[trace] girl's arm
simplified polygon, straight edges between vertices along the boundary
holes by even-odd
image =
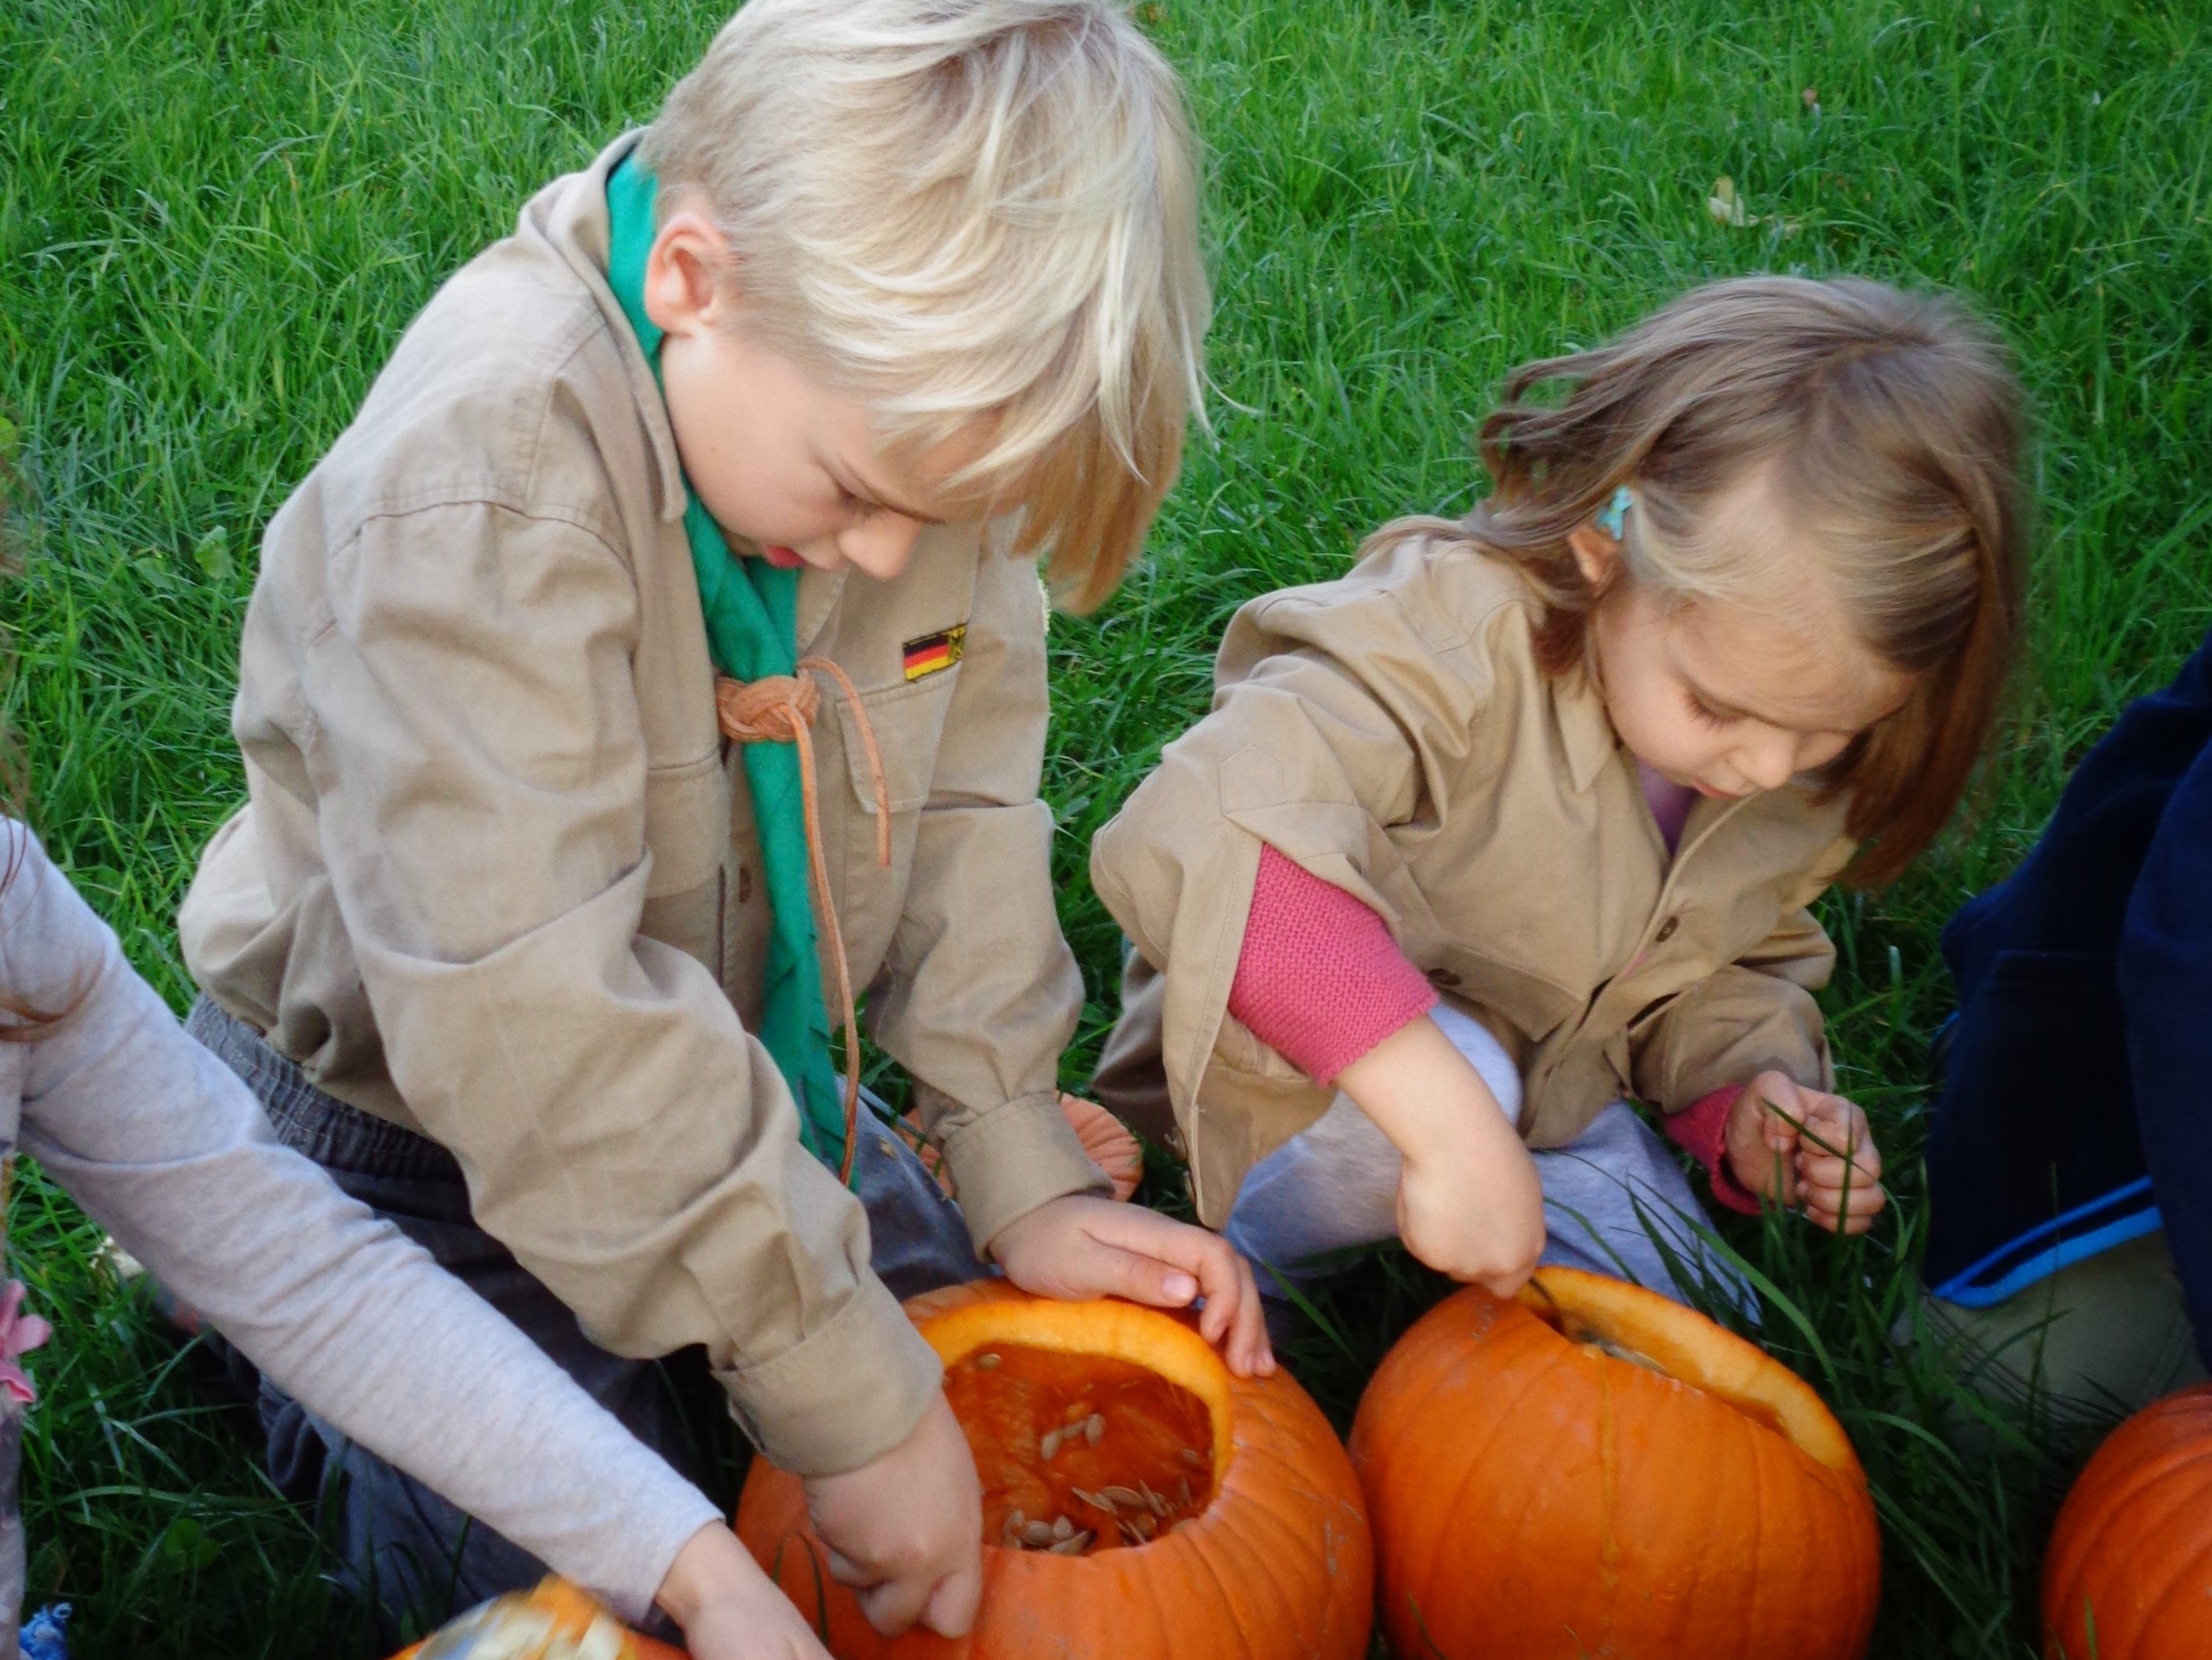
[[[1399,1194],[1399,1227],[1407,1248],[1424,1263],[1457,1279],[1481,1283],[1499,1296],[1510,1296],[1528,1281],[1543,1250],[1546,1232],[1540,1184],[1527,1148],[1489,1087],[1435,1023],[1423,1015],[1347,1066],[1338,1080],[1342,1089],[1382,1130],[1406,1160]]]
[[[0,991],[43,1009],[75,1008],[29,1048],[21,1141],[59,1184],[183,1300],[204,1312],[274,1380],[311,1409],[635,1618],[649,1606],[684,1547],[721,1519],[708,1499],[628,1434],[517,1330],[397,1231],[339,1192],[313,1164],[275,1142],[252,1097],[222,1063],[185,1035],[169,1009],[123,960],[115,941],[19,826],[3,827],[23,860],[0,903]]]

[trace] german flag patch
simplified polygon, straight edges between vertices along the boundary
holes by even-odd
[[[963,653],[968,625],[964,623],[903,643],[902,647],[904,679],[910,683],[958,663]]]

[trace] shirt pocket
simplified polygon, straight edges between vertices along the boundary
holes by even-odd
[[[959,668],[956,667],[921,682],[862,694],[861,703],[882,763],[890,822],[891,864],[888,871],[878,865],[878,803],[867,748],[862,741],[858,716],[848,703],[838,701],[839,737],[845,753],[846,789],[824,791],[824,818],[842,820],[842,827],[824,822],[825,842],[842,849],[839,915],[857,984],[865,984],[886,953],[903,907],[903,897],[913,878],[921,814],[930,801],[937,758]]]

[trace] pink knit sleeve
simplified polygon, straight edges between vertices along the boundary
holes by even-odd
[[[1331,1084],[1345,1067],[1437,1004],[1437,996],[1420,972],[1405,958],[1376,912],[1351,895],[1311,875],[1271,847],[1264,848],[1228,1009],[1258,1038],[1318,1081]]]
[[[1727,1208],[1749,1215],[1759,1214],[1761,1202],[1736,1176],[1726,1158],[1726,1124],[1743,1086],[1729,1086],[1706,1094],[1687,1108],[1663,1118],[1663,1127],[1669,1138],[1692,1154],[1708,1169],[1713,1198]]]

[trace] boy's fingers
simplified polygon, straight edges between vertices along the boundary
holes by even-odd
[[[939,1583],[922,1613],[921,1623],[942,1637],[956,1639],[965,1635],[972,1627],[980,1605],[981,1578],[980,1567],[959,1569]]]
[[[876,1631],[885,1637],[896,1637],[910,1629],[929,1600],[930,1585],[924,1580],[893,1578],[859,1590],[858,1600],[865,1617]]]

